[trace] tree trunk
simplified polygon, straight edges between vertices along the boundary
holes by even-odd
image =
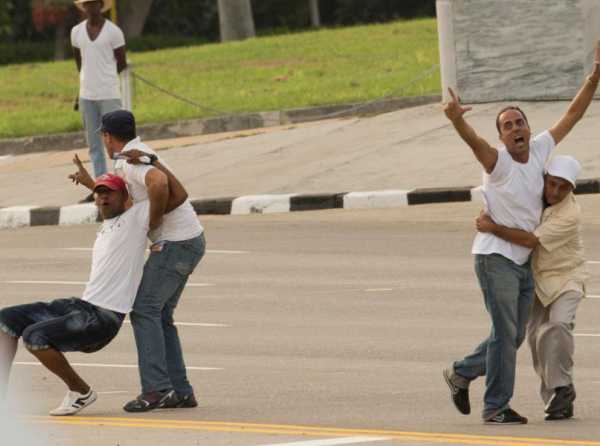
[[[66,20],[63,19],[58,22],[55,27],[54,53],[54,59],[57,61],[61,60],[65,60],[66,56]]]
[[[228,41],[241,40],[255,36],[255,29],[250,0],[218,0],[219,17],[221,41]]]
[[[309,4],[311,23],[312,27],[313,27],[317,28],[321,26],[318,0],[309,0]]]
[[[121,28],[125,35],[126,39],[140,36],[142,34],[144,26],[152,5],[152,0],[117,0],[117,25]]]

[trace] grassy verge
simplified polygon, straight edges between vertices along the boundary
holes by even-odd
[[[137,73],[166,89],[206,106],[229,113],[261,111],[369,100],[389,95],[438,62],[437,34],[435,19],[422,19],[385,24],[315,31],[281,36],[265,37],[225,44],[213,44],[132,54],[128,55]],[[81,116],[71,108],[78,89],[78,79],[73,61],[0,66],[0,138],[73,131],[81,128]],[[140,123],[160,122],[211,116],[217,113],[206,112],[176,100],[138,81],[135,83],[134,110]],[[410,96],[436,93],[440,91],[439,71],[399,92],[396,96]]]

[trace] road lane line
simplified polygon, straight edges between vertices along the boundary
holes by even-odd
[[[579,337],[600,337],[600,334],[589,333],[575,333],[574,336]]]
[[[81,367],[98,368],[116,368],[135,369],[139,368],[137,364],[116,364],[94,363],[69,363],[73,366]],[[208,367],[186,366],[186,370],[197,371],[210,371],[223,370],[222,368]],[[13,365],[30,366],[42,366],[42,364],[38,362],[14,362]]]
[[[393,288],[372,288],[368,289],[365,289],[364,292],[382,292],[393,291]]]
[[[24,420],[33,423],[83,425],[102,427],[110,426],[123,427],[133,427],[209,431],[276,434],[289,436],[336,437],[361,436],[386,437],[397,440],[435,443],[485,445],[496,446],[540,446],[544,445],[567,446],[600,446],[600,442],[595,441],[505,436],[491,436],[462,434],[381,430],[340,428],[332,428],[313,426],[280,425],[208,421],[149,419],[135,418],[85,417],[77,416],[61,418],[42,416],[25,416]]]
[[[80,281],[53,281],[31,280],[9,280],[2,283],[13,284],[19,284],[42,285],[87,285],[88,282]],[[185,287],[208,287],[215,286],[215,284],[207,283],[187,283]]]
[[[313,440],[282,443],[263,445],[266,446],[329,446],[340,445],[355,444],[371,442],[382,441],[391,441],[393,438],[385,437],[346,437],[344,438],[325,439],[319,440]]]
[[[234,250],[225,250],[213,249],[206,250],[206,254],[227,254],[231,255],[244,254],[248,254],[250,251]],[[94,249],[90,247],[70,247],[66,248],[57,248],[58,250],[69,251],[81,251],[90,252]]]
[[[206,327],[213,328],[211,327],[220,328],[227,328],[231,327],[230,325],[217,323],[205,323],[183,322],[176,322],[173,324],[177,326],[192,327]],[[131,324],[131,320],[125,320],[124,323],[129,324]]]
[[[588,260],[587,263],[590,264],[600,264],[600,261],[592,261]]]

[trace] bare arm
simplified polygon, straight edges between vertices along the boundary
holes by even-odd
[[[466,121],[463,116],[466,112],[471,110],[471,107],[462,107],[459,101],[453,90],[449,88],[450,95],[452,96],[452,100],[444,106],[444,111],[447,117],[452,123],[459,136],[468,144],[476,158],[484,168],[487,173],[492,173],[498,159],[498,151],[494,148],[484,139],[479,136],[475,131]]]
[[[586,79],[575,97],[570,104],[566,112],[553,127],[549,130],[556,144],[563,140],[572,129],[583,116],[591,102],[597,89],[600,78],[600,41],[596,48],[596,57],[593,71]]]
[[[150,208],[149,212],[150,216],[149,225],[150,230],[153,230],[159,227],[162,223],[162,219],[165,214],[169,196],[168,180],[166,174],[155,168],[148,171],[145,176],[145,182],[150,203]]]
[[[482,213],[476,220],[476,226],[478,231],[491,233],[502,239],[512,243],[532,249],[538,246],[539,240],[534,234],[523,230],[508,227],[496,224],[490,217],[489,215]]]
[[[117,72],[120,73],[126,68],[127,68],[126,51],[125,46],[123,46],[118,48],[117,47],[114,51],[114,55],[117,63]]]
[[[169,191],[167,204],[165,210],[165,214],[170,212],[178,207],[186,201],[188,197],[187,191],[172,172],[158,160],[157,160],[151,165],[167,176],[168,191]],[[121,153],[128,157],[128,163],[133,164],[140,164],[140,157],[147,156],[147,153],[136,149],[132,149]]]
[[[74,57],[76,64],[78,72],[82,71],[81,70],[82,61],[81,56],[81,52],[79,48],[73,47],[73,51]]]

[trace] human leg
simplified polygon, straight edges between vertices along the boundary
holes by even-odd
[[[107,167],[104,148],[100,132],[98,130],[101,124],[101,119],[102,115],[101,108],[101,101],[89,100],[80,97],[79,104],[84,124],[86,139],[88,144],[90,159],[93,165],[94,175],[96,178],[107,172]]]
[[[575,318],[577,307],[583,296],[580,291],[568,291],[562,295],[550,305],[548,320],[540,330],[537,345],[539,353],[542,375],[548,390],[545,402],[545,411],[549,414],[547,418],[552,420],[570,418],[573,414],[573,402],[576,397],[575,389],[573,383],[573,365],[574,343],[572,332],[575,325]]]
[[[486,353],[486,389],[484,397],[484,403],[483,418],[487,420],[508,409],[510,400],[513,394],[519,333],[519,303],[522,274],[517,264],[502,256],[493,254],[484,256],[481,264],[482,286],[486,300],[486,306],[491,318],[492,326]]]

